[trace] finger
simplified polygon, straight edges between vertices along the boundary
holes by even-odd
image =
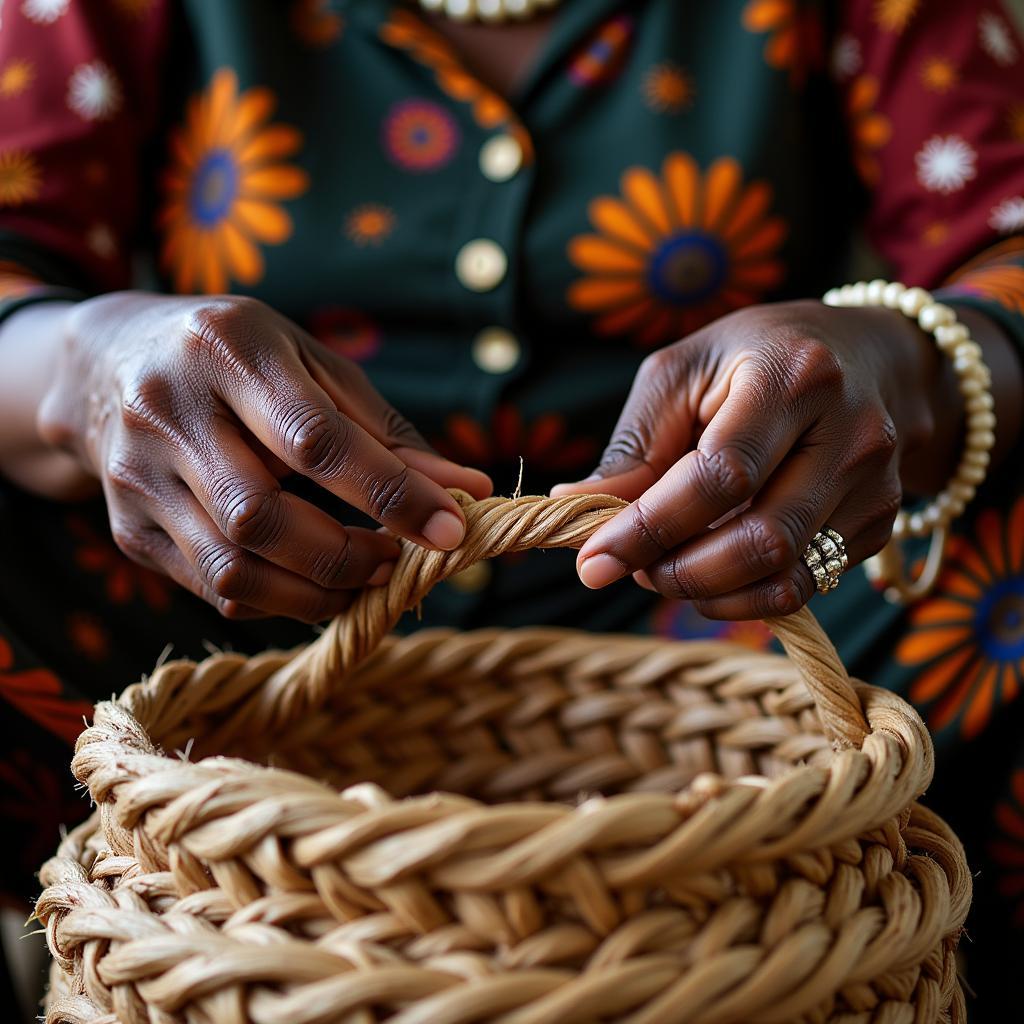
[[[181,586],[218,610],[225,618],[233,620],[248,620],[268,617],[267,613],[247,605],[220,597],[202,582],[182,552],[162,529],[156,529],[154,539],[154,555],[161,571]]]
[[[602,587],[631,572],[645,567],[730,513],[755,495],[809,425],[756,370],[737,380],[729,395],[704,432],[696,450],[687,453],[638,498],[591,537],[578,553],[577,567],[581,580],[591,588]]]
[[[202,450],[179,460],[177,467],[183,479],[225,539],[327,589],[356,588],[364,585],[383,565],[396,560],[400,549],[394,540],[376,532],[349,530],[322,509],[282,489],[279,482],[231,423],[217,425],[211,437],[199,440]]]
[[[331,398],[337,407],[383,445],[440,486],[463,489],[479,500],[493,493],[493,484],[488,475],[477,469],[458,465],[435,452],[411,422],[390,404],[373,385],[360,367],[330,351],[309,345],[300,350],[312,376]]]
[[[201,584],[217,598],[249,606],[267,614],[287,617],[310,623],[316,623],[339,614],[352,601],[352,591],[327,589],[245,550],[224,536],[196,498],[182,486],[180,500],[174,504],[174,512],[165,514],[159,524],[184,555]]]
[[[465,534],[464,517],[456,501],[444,489],[390,451],[348,416],[341,413],[323,388],[313,380],[294,350],[286,350],[274,364],[233,384],[229,375],[221,395],[255,437],[284,463],[400,535],[426,547],[449,550],[458,546]]]
[[[699,534],[647,567],[647,574],[660,591],[663,585],[670,588],[674,596],[693,600],[726,594],[794,566],[821,524],[832,514],[841,494],[850,489],[850,482],[842,483],[837,478],[841,465],[834,450],[824,445],[797,449],[776,471],[746,510],[718,527]]]
[[[792,614],[814,596],[816,585],[813,575],[801,559],[802,550],[790,565],[730,591],[695,599],[695,608],[708,618],[738,620]],[[851,567],[881,550],[890,537],[896,508],[892,503],[879,503],[866,499],[864,489],[855,489],[844,496],[830,513],[815,526],[814,533],[827,524],[843,536]],[[643,573],[654,590],[666,596],[679,596],[680,591],[674,570],[667,560]]]

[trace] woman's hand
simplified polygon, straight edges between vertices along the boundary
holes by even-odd
[[[411,425],[381,398],[355,364],[330,352],[293,324],[258,301],[240,297],[174,298],[120,292],[76,305],[67,315],[66,339],[57,374],[39,409],[39,430],[45,441],[71,452],[104,487],[115,542],[132,559],[166,573],[232,618],[279,614],[315,623],[344,609],[351,589],[385,582],[399,548],[386,533],[344,527],[330,515],[282,489],[279,479],[294,470],[401,535],[427,547],[452,549],[464,535],[464,515],[444,487],[459,486],[482,498],[491,490],[485,474],[457,466],[432,452]]]
[[[888,540],[904,487],[924,493],[941,487],[955,459],[961,415],[955,381],[929,337],[901,314],[882,309],[834,309],[809,301],[748,308],[735,313],[650,356],[641,367],[614,434],[594,475],[581,483],[559,486],[556,493],[611,492],[633,503],[583,545],[576,564],[582,581],[590,587],[602,587],[630,573],[663,596],[693,600],[700,611],[711,618],[744,619],[793,613],[814,595],[814,580],[799,558],[815,533],[826,523],[844,536],[852,564],[878,551]]]

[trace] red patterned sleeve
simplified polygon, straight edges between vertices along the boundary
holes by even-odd
[[[834,45],[832,69],[843,91],[854,163],[871,196],[867,227],[870,240],[900,281],[941,289],[946,300],[977,306],[1001,323],[1024,350],[1024,7],[1018,3],[984,0],[846,0]]]
[[[131,255],[140,233],[143,155],[157,125],[161,68],[168,30],[169,0],[125,4],[103,0],[10,0],[0,6],[0,317],[28,301],[116,289],[129,284]]]

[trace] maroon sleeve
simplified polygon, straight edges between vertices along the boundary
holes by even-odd
[[[152,0],[144,5],[103,0],[9,0],[0,7],[0,302],[22,299],[38,290],[38,282],[92,291],[116,289],[130,282],[130,255],[144,212],[140,210],[142,155],[158,124],[161,68],[168,34],[169,0]]]
[[[849,133],[856,165],[871,195],[867,233],[876,250],[891,264],[894,278],[934,288],[963,264],[1007,237],[1024,232],[1024,43],[1019,6],[994,0],[931,0],[921,3],[892,0],[846,0],[835,45],[832,67],[845,95]]]

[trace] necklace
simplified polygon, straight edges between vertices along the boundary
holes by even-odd
[[[553,8],[560,0],[419,0],[421,7],[430,13],[441,14],[459,21],[468,21],[476,19],[487,22],[500,22],[508,19],[525,20],[542,10]]]

